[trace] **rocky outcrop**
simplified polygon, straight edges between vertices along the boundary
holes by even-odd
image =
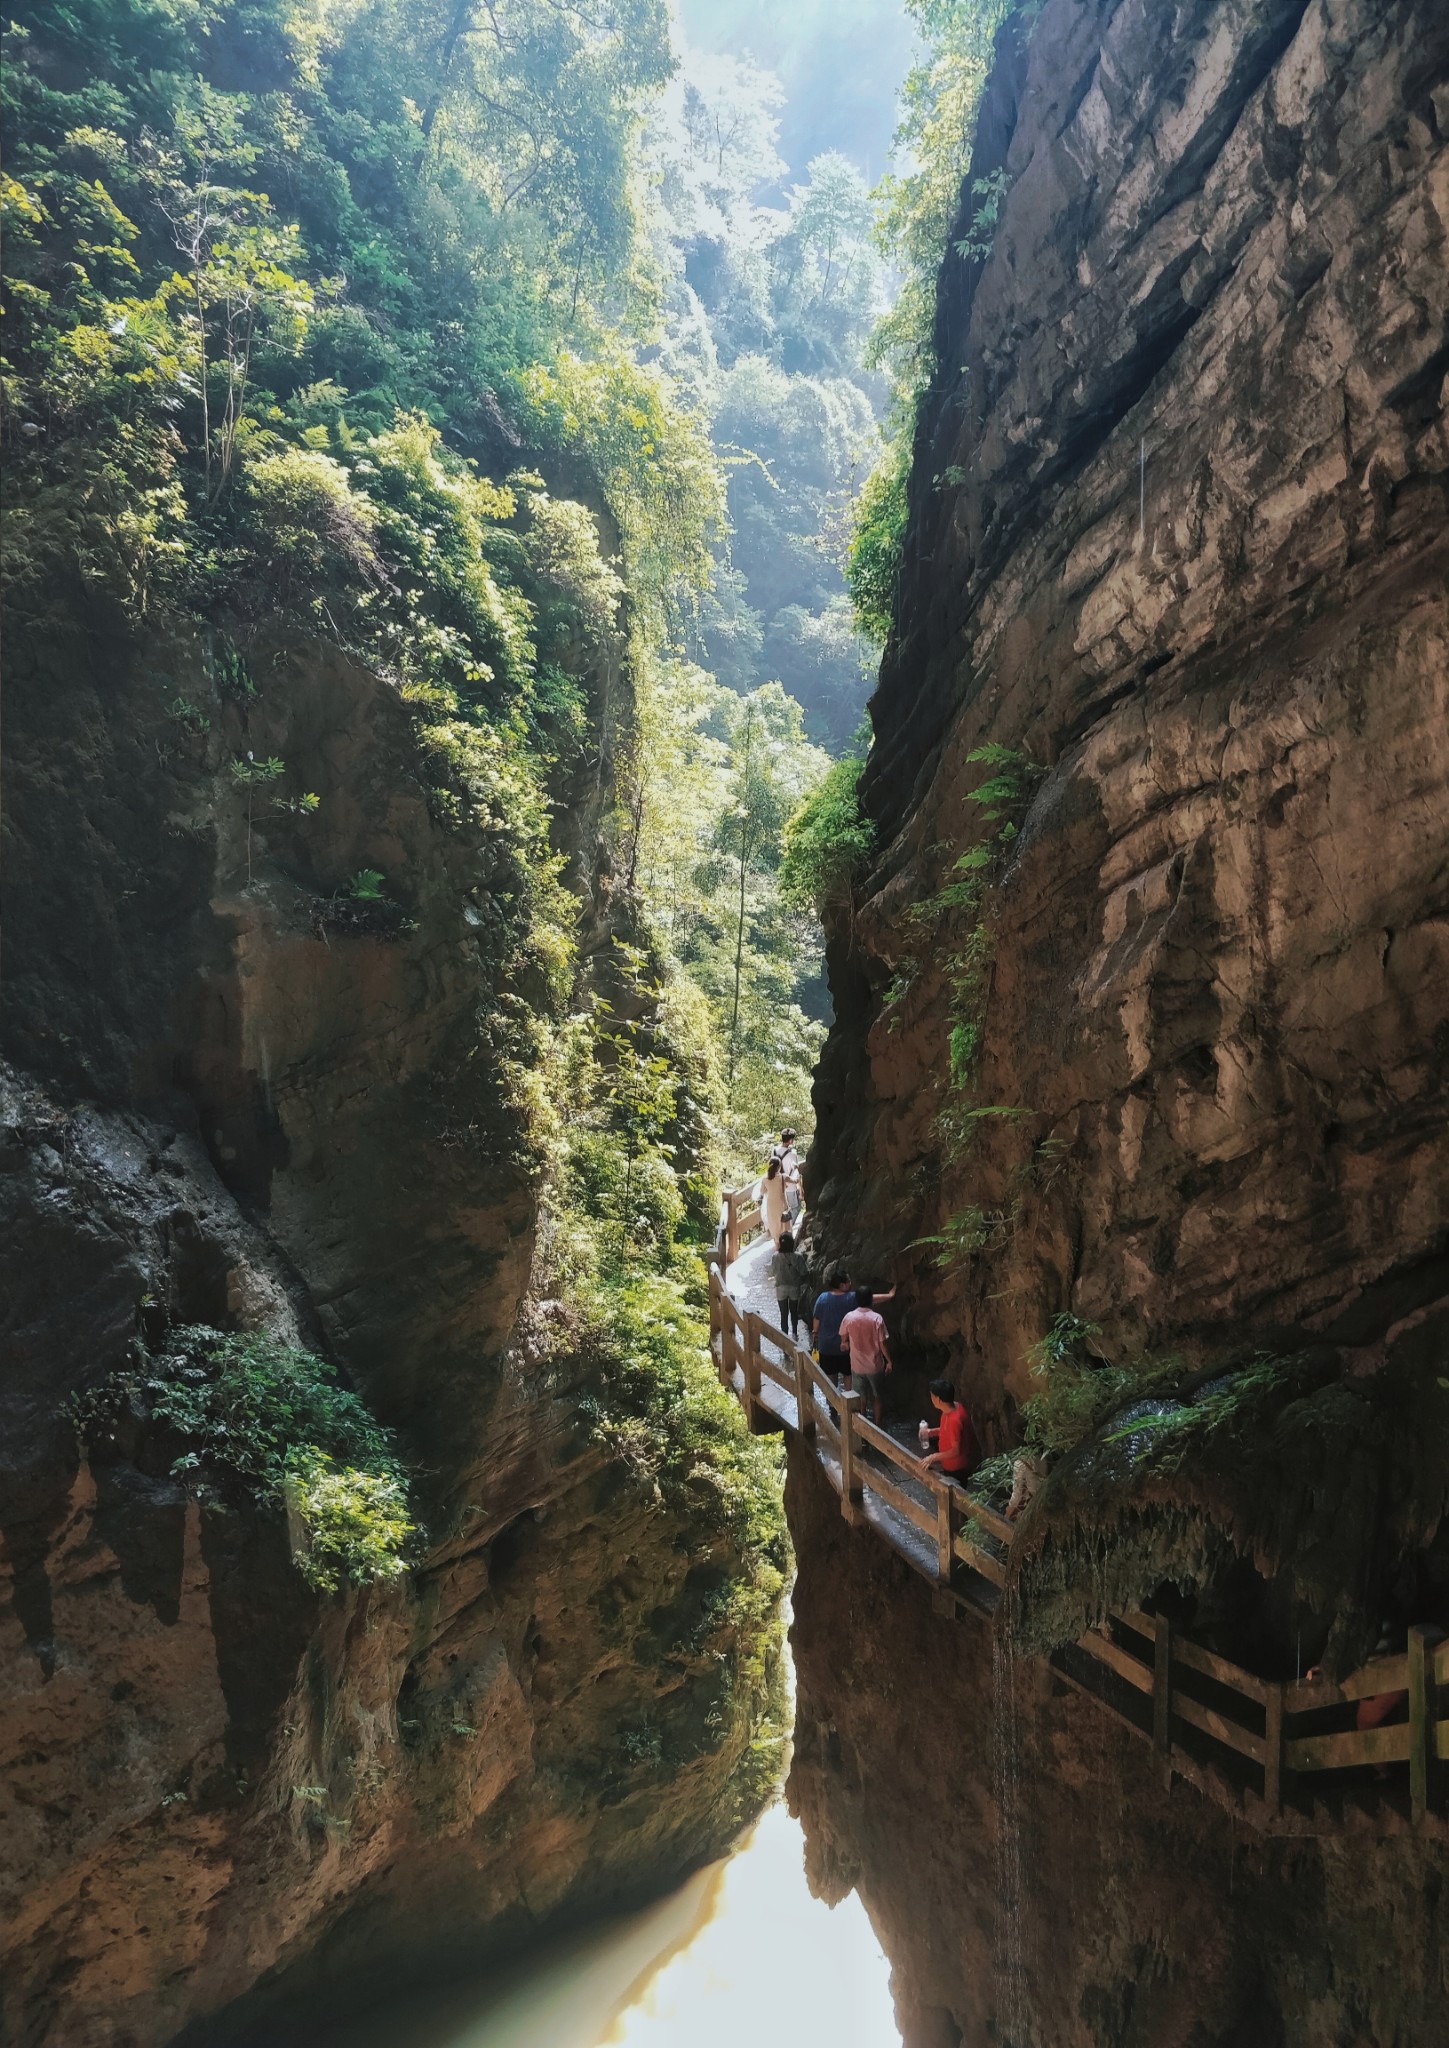
[[[864,790],[877,847],[830,957],[838,1015],[817,1086],[816,1215],[825,1247],[900,1281],[902,1351],[957,1374],[997,1447],[1016,1441],[1031,1348],[1064,1311],[1097,1328],[1098,1356],[1210,1366],[1258,1349],[1311,1352],[1347,1414],[1395,1400],[1401,1446],[1415,1434],[1413,1385],[1431,1402],[1449,1338],[1449,507],[1449,22],[1440,6],[1373,0],[1054,0],[1003,33],[940,289],[936,380],[920,419],[896,630],[883,664]],[[853,1631],[878,1719],[805,1651],[800,1706],[807,1723],[847,1726],[872,1802],[796,1768],[818,1855],[859,1876],[915,2006],[939,2008],[967,2041],[1431,2041],[1430,2005],[1383,2003],[1326,1973],[1295,1992],[1286,1919],[1242,1977],[1233,1943],[1287,1851],[1231,1863],[1219,1818],[1148,1802],[1128,1817],[1116,1739],[1020,1680],[1027,1915],[1086,1914],[1083,1950],[1032,2005],[1004,2016],[971,1842],[1003,1825],[979,1731],[991,1712],[986,1651],[931,1647],[909,1601],[890,1598]],[[1361,1637],[1375,1603],[1442,1592],[1442,1571],[1420,1568],[1443,1514],[1443,1486],[1396,1524],[1393,1488],[1337,1493],[1343,1420],[1317,1490],[1359,1518],[1341,1599]],[[809,1520],[796,1605],[801,1644],[822,1643],[858,1573],[813,1556]],[[1223,1510],[1222,1540],[1255,1573],[1285,1571],[1276,1653],[1289,1655],[1294,1533],[1262,1556]],[[1135,1597],[1184,1568],[1151,1538],[1170,1507],[1160,1486],[1135,1515]],[[1385,1849],[1364,1880],[1369,1911],[1403,1912],[1426,1871]],[[1349,1881],[1326,1849],[1310,1875],[1327,1905],[1307,1950],[1321,1960],[1342,1931]],[[1193,1999],[1161,1988],[1166,1928],[1190,1971],[1195,1917],[1208,1929]],[[1091,1844],[1093,1801],[1133,1838],[1114,1872]],[[1288,1460],[1307,1498],[1319,1442],[1309,1417]],[[927,1768],[959,1824],[916,1823]],[[1080,1560],[1114,1542],[1107,1515],[1077,1540]],[[895,1700],[909,1683],[912,1742],[893,1743]],[[1047,1504],[1024,1549],[1050,1550]],[[1258,2033],[1254,1983],[1274,1986]]]
[[[1,1716],[3,2037],[19,2045],[157,2043],[252,1990],[262,2038],[278,2038],[264,1990],[346,1978],[518,1940],[553,1916],[654,1887],[721,1846],[738,1822],[760,1703],[759,1651],[712,1618],[716,1583],[739,1566],[726,1541],[662,1513],[653,1483],[602,1445],[594,1426],[611,1363],[558,1304],[527,1305],[539,1172],[519,1102],[545,973],[520,938],[518,855],[501,817],[426,743],[396,689],[334,649],[290,642],[238,649],[200,632],[136,643],[81,614],[71,632],[13,651],[7,685],[8,894],[3,1271]],[[182,1323],[267,1332],[336,1359],[407,1452],[429,1546],[407,1578],[322,1600],[294,1569],[283,1520],[173,1474],[174,1450],[135,1417],[82,1460],[67,1405]],[[284,767],[251,809],[230,764],[249,755]],[[385,900],[347,890],[364,869],[386,877]]]

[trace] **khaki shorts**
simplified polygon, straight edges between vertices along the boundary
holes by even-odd
[[[851,1382],[851,1391],[875,1402],[879,1402],[882,1397],[882,1383],[885,1376],[883,1373],[868,1373],[852,1372],[850,1376]]]

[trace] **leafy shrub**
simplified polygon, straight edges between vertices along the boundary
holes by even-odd
[[[872,828],[859,811],[859,781],[865,763],[859,756],[847,756],[834,763],[787,824],[780,873],[780,891],[786,903],[798,909],[813,909],[821,918],[849,904],[853,877],[859,864],[869,855],[873,838]]]
[[[306,1526],[308,1542],[298,1564],[309,1584],[323,1593],[337,1593],[346,1583],[363,1584],[396,1578],[406,1570],[406,1551],[415,1532],[408,1510],[406,1484],[394,1473],[340,1465],[321,1450],[307,1447],[288,1454],[285,1487],[288,1502]]]
[[[591,460],[623,537],[625,563],[635,600],[660,618],[671,613],[681,588],[703,589],[711,577],[711,545],[724,528],[724,502],[721,481],[703,422],[674,402],[661,375],[620,355],[591,363],[565,349],[552,366],[538,364],[521,373],[517,384],[531,430],[546,446],[583,451]]]
[[[660,1246],[668,1248],[684,1219],[684,1204],[674,1176],[665,1160],[649,1153],[629,1159],[626,1140],[615,1132],[579,1127],[570,1133],[568,1147],[568,1183],[564,1199],[578,1212],[606,1226],[599,1238],[598,1255],[612,1265],[619,1236],[625,1237],[624,1253],[632,1249],[657,1257]]]
[[[888,638],[893,624],[908,514],[909,437],[903,435],[887,450],[867,480],[859,498],[847,564],[847,583],[859,628],[868,637],[880,644]]]
[[[540,647],[546,656],[553,651],[553,643],[580,634],[593,643],[607,643],[618,634],[624,585],[616,567],[604,558],[595,516],[581,503],[552,498],[532,480],[514,478],[512,484],[526,518],[520,546],[520,575],[532,585],[539,614]]]
[[[973,1205],[949,1216],[940,1232],[915,1241],[918,1245],[933,1247],[935,1254],[935,1263],[944,1270],[951,1270],[983,1251],[998,1247],[1008,1235],[1014,1219],[1006,1212]]]
[[[767,1440],[749,1437],[732,1394],[719,1383],[701,1339],[701,1307],[678,1281],[652,1273],[597,1291],[592,1306],[600,1346],[609,1359],[608,1380],[597,1427],[604,1442],[627,1441],[632,1461],[656,1484],[665,1503],[701,1534],[727,1536],[742,1550],[742,1590],[763,1587],[769,1599],[778,1598],[788,1553],[778,1474],[779,1453]]]
[[[239,529],[267,602],[299,603],[336,593],[337,585],[375,581],[378,571],[375,543],[377,516],[368,499],[352,490],[346,470],[329,456],[311,447],[281,449],[243,462],[238,493]]]
[[[235,1479],[246,1494],[267,1507],[289,1502],[306,1525],[310,1546],[298,1563],[309,1582],[324,1592],[399,1575],[415,1530],[407,1510],[407,1482],[393,1440],[356,1393],[341,1384],[336,1368],[316,1355],[259,1333],[227,1334],[196,1324],[174,1331],[162,1356],[112,1378],[73,1403],[72,1414],[84,1443],[105,1430],[130,1406],[139,1405],[152,1422],[174,1431],[188,1445],[172,1467],[178,1473],[209,1469]]]
[[[1081,1444],[1127,1403],[1172,1392],[1181,1384],[1186,1368],[1182,1359],[1173,1356],[1147,1357],[1120,1363],[1103,1359],[1097,1351],[1098,1327],[1069,1312],[1059,1314],[1028,1355],[1031,1372],[1040,1389],[1023,1406],[1025,1440],[1032,1448],[1059,1455]]]
[[[467,702],[499,713],[526,688],[534,658],[531,609],[519,592],[495,575],[489,552],[499,541],[500,524],[515,515],[514,493],[477,475],[472,466],[445,448],[440,431],[425,415],[399,412],[391,428],[355,443],[348,452],[352,484],[366,494],[374,509],[378,550],[386,565],[385,582],[358,602],[363,636],[420,700],[450,711]]]

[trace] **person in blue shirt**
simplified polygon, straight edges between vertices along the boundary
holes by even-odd
[[[834,1377],[838,1386],[843,1388],[845,1376],[850,1369],[848,1355],[841,1336],[841,1321],[859,1304],[845,1264],[837,1264],[828,1277],[827,1289],[816,1298],[812,1315],[811,1332],[816,1354],[822,1370]],[[875,1305],[894,1298],[896,1290],[894,1286],[887,1292],[875,1292],[872,1298]]]

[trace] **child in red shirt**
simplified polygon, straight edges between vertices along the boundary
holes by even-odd
[[[931,1400],[941,1419],[938,1427],[922,1432],[927,1440],[935,1441],[939,1448],[922,1459],[923,1466],[939,1468],[944,1475],[963,1485],[979,1461],[979,1450],[969,1411],[958,1399],[954,1385],[949,1379],[939,1378],[932,1381],[930,1389]]]

